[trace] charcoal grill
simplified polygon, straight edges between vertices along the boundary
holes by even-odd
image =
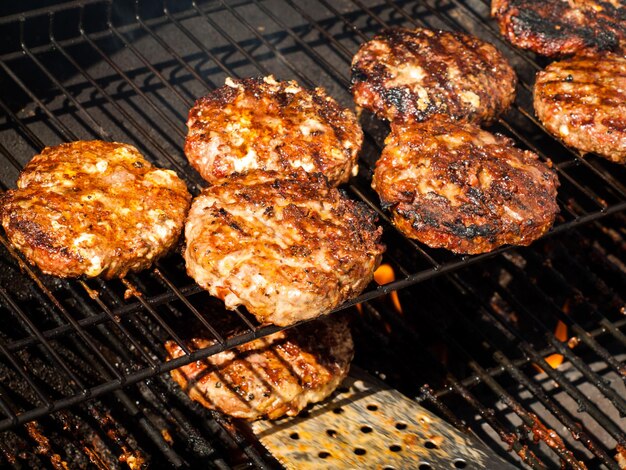
[[[94,0],[3,4],[0,22],[0,189],[12,188],[22,166],[45,146],[78,139],[105,139],[133,143],[155,164],[178,171],[195,195],[203,185],[182,154],[187,111],[197,97],[222,84],[227,76],[269,75],[325,88],[344,105],[350,106],[349,63],[360,44],[385,26],[417,26],[468,31],[496,45],[513,63],[521,80],[514,108],[492,128],[554,162],[561,184],[559,195],[560,214],[551,233],[528,249],[504,248],[489,254],[467,257],[429,249],[396,233],[370,187],[372,170],[388,128],[370,115],[360,117],[367,135],[358,174],[345,188],[351,197],[363,201],[379,213],[388,250],[384,261],[392,266],[398,278],[382,286],[374,286],[341,308],[352,310],[357,348],[356,363],[466,432],[473,432],[509,462],[534,468],[616,468],[626,465],[626,333],[626,255],[626,169],[592,155],[584,158],[549,137],[532,112],[531,93],[534,74],[545,65],[542,59],[513,49],[500,37],[488,14],[487,0],[329,0],[141,1]],[[234,312],[244,332],[229,338],[215,325],[224,308],[187,278],[180,255],[172,253],[153,268],[121,280],[62,280],[45,276],[22,260],[0,235],[0,431],[0,461],[12,467],[90,467],[184,467],[201,465],[219,468],[280,467],[241,423],[233,423],[190,402],[163,372],[278,330],[257,325],[245,311]],[[191,353],[181,344],[191,318],[218,342],[214,347]],[[187,355],[168,362],[162,344],[168,338],[179,343]],[[400,314],[386,295],[397,290],[403,308]],[[458,461],[457,468],[471,468],[471,462]]]

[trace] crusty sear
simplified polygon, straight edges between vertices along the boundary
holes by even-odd
[[[184,182],[173,171],[155,168],[131,145],[113,142],[93,141],[78,141],[46,148],[26,165],[17,182],[17,189],[8,191],[3,197],[0,211],[4,228],[11,243],[45,273],[63,277],[87,276],[122,277],[130,271],[145,269],[174,246],[180,236],[191,197]]]
[[[171,371],[172,378],[194,399],[206,407],[235,417],[251,420],[262,418],[276,419],[284,415],[293,416],[310,404],[321,401],[331,394],[347,375],[354,353],[353,342],[348,323],[344,316],[333,315],[255,340]],[[195,336],[185,344],[192,351],[213,346],[216,341]],[[185,355],[174,341],[168,341],[165,345],[171,359]]]
[[[308,172],[322,172],[333,186],[344,183],[357,171],[356,161],[363,141],[363,133],[353,112],[341,106],[321,88],[310,90],[304,89],[296,81],[276,81],[272,75],[265,78],[227,79],[226,84],[198,100],[190,111],[187,125],[189,130],[185,146],[185,153],[190,162],[203,178],[211,183],[230,176],[256,170],[275,171],[287,174],[295,168],[301,168]]]
[[[586,153],[593,152],[617,163],[626,163],[626,58],[613,53],[604,53],[594,56],[577,57],[550,64],[546,69],[537,74],[534,90],[534,107],[537,115],[548,131],[559,138],[567,145]]]
[[[426,121],[410,123],[398,122],[393,123],[382,154],[376,166],[372,185],[380,196],[382,205],[391,211],[394,225],[407,236],[418,240],[431,247],[448,249],[456,253],[474,254],[491,251],[504,244],[527,245],[548,231],[558,210],[556,199],[558,180],[554,171],[533,153],[515,148],[509,138],[482,130],[477,125],[462,121],[453,121],[447,116],[437,115]]]
[[[261,322],[284,326],[325,314],[362,291],[372,279],[374,271],[381,259],[383,248],[379,243],[382,229],[376,226],[374,213],[361,203],[350,200],[328,184],[323,176],[299,170],[288,176],[274,172],[257,172],[230,178],[206,189],[193,202],[185,227],[186,246],[185,257],[188,274],[213,295],[223,300],[230,310],[242,305]]]
[[[626,51],[626,1],[619,0],[492,0],[491,13],[498,21],[502,35],[515,46],[549,57],[557,57],[575,54],[586,54],[604,51]]]
[[[475,122],[491,123],[514,102],[517,78],[506,58],[492,45],[470,35],[456,32],[438,31],[418,28],[414,30],[393,28],[385,30],[361,46],[352,62],[352,92],[356,104],[375,113],[378,117],[389,120],[409,118],[423,120],[436,113],[447,114],[454,118],[465,118]]]

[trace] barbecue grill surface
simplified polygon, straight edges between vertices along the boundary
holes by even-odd
[[[422,26],[470,32],[495,45],[509,58],[521,78],[514,108],[492,127],[554,163],[560,178],[559,203],[561,212],[550,235],[527,249],[500,249],[496,253],[463,258],[404,239],[390,224],[370,186],[372,170],[388,128],[366,112],[361,119],[366,135],[359,173],[344,189],[379,212],[388,249],[384,261],[394,267],[397,280],[380,289],[373,285],[345,308],[353,309],[358,364],[462,429],[471,429],[506,459],[539,468],[563,462],[571,468],[618,468],[616,453],[626,447],[625,333],[626,252],[626,168],[592,155],[583,158],[547,135],[534,116],[530,99],[534,74],[548,62],[511,47],[498,33],[485,0],[404,1],[382,0],[259,0],[173,2],[87,0],[82,2],[38,2],[30,8],[3,5],[0,29],[0,190],[14,187],[20,169],[45,146],[78,139],[120,140],[134,145],[155,164],[177,171],[196,195],[203,184],[182,153],[187,112],[196,98],[223,84],[225,78],[274,74],[278,79],[295,79],[307,87],[322,86],[344,106],[353,106],[348,88],[350,60],[360,44],[387,26]],[[243,428],[192,404],[163,372],[274,331],[277,327],[259,327],[245,311],[234,312],[245,332],[229,339],[213,325],[225,309],[187,278],[181,256],[174,252],[151,269],[121,280],[62,280],[46,276],[24,262],[0,235],[0,430],[0,462],[13,465],[52,466],[57,458],[82,466],[99,460],[113,466],[126,462],[181,467],[202,464],[225,468],[240,466],[274,467],[278,465]],[[162,344],[169,339],[181,344],[191,319],[219,344],[168,362]],[[398,290],[404,314],[396,312],[386,293]],[[562,355],[565,363],[554,369],[544,361]],[[22,424],[37,417],[37,424]]]

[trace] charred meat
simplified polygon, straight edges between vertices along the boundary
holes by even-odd
[[[492,0],[491,13],[498,21],[501,33],[513,44],[523,49],[527,49],[547,57],[555,57],[581,53],[604,51],[624,51],[626,47],[626,1],[620,0]]]
[[[131,145],[98,141],[78,141],[46,148],[25,167],[17,182],[17,189],[8,191],[2,198],[1,214],[3,227],[12,244],[45,273],[63,277],[87,276],[122,277],[129,271],[143,270],[174,246],[180,235],[191,198],[184,182],[172,171],[155,168]]]
[[[394,123],[381,157],[377,163],[372,185],[380,196],[382,204],[392,212],[394,224],[406,235],[433,247],[442,247],[457,253],[473,254],[491,251],[504,244],[528,245],[549,230],[557,212],[556,194],[558,183],[556,174],[533,153],[515,148],[509,138],[484,131],[474,124],[451,120],[446,116],[437,115],[422,123]]]
[[[322,172],[334,186],[346,182],[357,169],[356,160],[363,141],[363,134],[353,112],[341,106],[321,88],[306,90],[293,81],[280,82],[269,76],[262,78],[251,78],[240,80],[227,79],[225,85],[197,101],[190,111],[187,125],[189,130],[185,146],[185,152],[192,166],[210,183],[232,175],[244,174],[253,170],[276,171],[287,174],[297,167],[309,172]]]
[[[352,63],[352,91],[356,104],[373,112],[379,117],[390,120],[407,118],[423,120],[436,113],[447,114],[454,118],[466,118],[475,122],[491,122],[508,109],[515,97],[516,75],[504,56],[493,46],[467,34],[423,29],[410,30],[396,28],[386,30],[361,46]]]
[[[538,73],[534,89],[534,107],[537,115],[548,131],[559,138],[567,145],[585,152],[594,152],[616,163],[626,163],[626,58],[610,53],[605,53],[597,56],[577,57],[550,64],[545,70]]]
[[[348,199],[337,190],[328,186],[324,176],[317,174],[309,175],[301,170],[289,175],[261,172],[235,177],[205,189],[193,202],[185,227],[186,243],[185,258],[189,275],[213,295],[223,300],[229,310],[243,304],[261,322],[285,326],[326,313],[361,292],[371,280],[384,248],[379,243],[381,228],[376,227],[374,214],[362,204]]]
[[[352,337],[347,320],[342,316],[334,315],[307,324],[275,333],[182,367],[171,372],[172,377],[192,398],[206,407],[239,418],[251,420],[262,418],[276,419],[284,415],[293,416],[311,403],[319,402],[331,394],[347,375],[354,352]],[[211,339],[194,337],[185,345],[192,351],[209,347],[216,342]],[[185,354],[173,340],[165,344],[170,357],[175,358]]]

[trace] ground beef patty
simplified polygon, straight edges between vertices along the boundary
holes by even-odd
[[[545,233],[551,226],[558,208],[556,198],[558,182],[556,174],[533,153],[514,148],[510,139],[481,130],[478,126],[462,121],[453,121],[445,116],[437,115],[422,123],[395,123],[375,170],[373,185],[380,197],[383,205],[391,210],[394,224],[406,235],[433,247],[442,247],[458,253],[472,254],[490,251],[504,244],[527,245]]]
[[[173,246],[180,235],[191,198],[183,181],[172,171],[154,168],[132,145],[99,141],[78,141],[46,148],[25,167],[17,182],[18,189],[6,192],[2,199],[1,214],[3,227],[12,244],[45,273],[64,277],[87,276],[124,277],[127,272],[144,269]]]
[[[293,416],[311,403],[319,402],[331,394],[347,375],[354,352],[352,336],[345,317],[337,315],[332,316],[273,334],[244,344],[228,351],[222,352],[172,371],[172,377],[192,398],[208,408],[217,410],[235,417],[254,420],[262,417],[276,419],[284,415]],[[192,351],[215,345],[215,340],[195,337],[185,344]],[[168,341],[165,346],[171,358],[183,356],[183,351],[174,341]]]
[[[207,182],[214,182],[222,178],[255,170],[268,170],[288,173],[295,168],[303,168],[306,172],[322,172],[334,186],[346,182],[352,174],[356,174],[356,160],[363,141],[363,133],[353,112],[341,106],[321,88],[306,90],[293,81],[278,82],[271,76],[263,78],[251,78],[240,80],[226,79],[226,85],[199,99],[189,113],[188,125],[189,130],[185,146],[185,152],[190,162]]]
[[[593,152],[619,163],[626,163],[626,58],[610,53],[605,53],[594,57],[578,57],[550,64],[545,70],[538,73],[534,90],[534,107],[537,115],[549,132],[562,139],[565,144],[585,152]]]
[[[475,122],[491,122],[509,108],[515,97],[516,75],[504,56],[493,46],[467,34],[423,29],[410,30],[396,28],[386,30],[361,46],[352,63],[352,90],[356,104],[373,112],[379,117],[389,119],[411,117],[421,121],[436,113],[444,113],[456,118],[467,118]]]
[[[501,33],[513,44],[523,49],[528,49],[542,55],[551,57],[610,50],[624,50],[626,46],[626,0],[491,0],[491,13],[498,21]]]
[[[273,172],[256,172],[230,179],[205,189],[193,202],[185,227],[186,243],[185,257],[189,274],[201,286],[224,301],[228,309],[243,305],[262,322],[285,326],[326,313],[361,292],[370,281],[380,261],[383,248],[379,243],[382,229],[375,226],[373,213],[363,204],[349,200],[337,190],[328,186],[322,175],[309,175],[300,170],[289,176]]]

